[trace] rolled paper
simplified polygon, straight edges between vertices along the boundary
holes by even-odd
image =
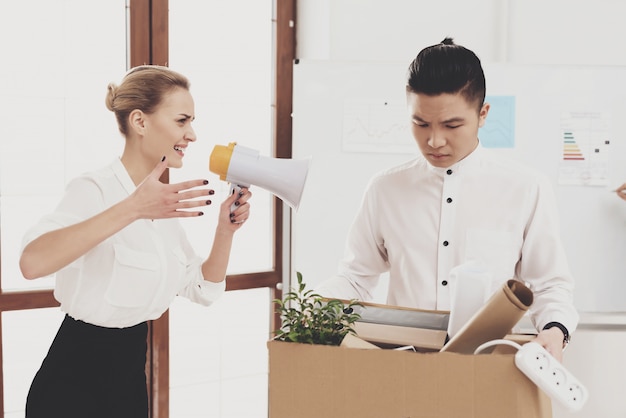
[[[533,303],[533,292],[519,280],[510,279],[487,300],[487,301],[443,347],[440,352],[453,352],[467,354],[472,354],[482,344],[492,340],[504,338],[519,321]],[[486,353],[492,352],[495,346],[482,351]]]
[[[480,263],[475,261],[469,261],[452,269],[449,276],[450,298],[450,318],[447,331],[449,338],[454,337],[464,325],[485,303],[491,295],[490,285],[492,280],[492,276],[488,269]]]

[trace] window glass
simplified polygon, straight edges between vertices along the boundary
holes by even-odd
[[[270,156],[272,148],[272,30],[272,1],[216,1],[170,0],[169,5],[169,67],[182,73],[191,80],[191,92],[195,101],[196,120],[193,125],[198,139],[188,148],[182,169],[170,170],[170,182],[177,182],[189,179],[208,179],[216,194],[212,199],[213,205],[205,211],[205,216],[184,223],[190,241],[201,254],[208,254],[220,204],[228,196],[229,185],[209,170],[209,158],[214,145],[227,145],[231,142],[259,151],[261,155]],[[228,274],[271,270],[273,258],[272,199],[268,192],[252,186],[251,218],[235,237]]]
[[[270,308],[268,287],[228,292],[214,304],[208,308],[190,302],[182,298],[177,298],[170,308],[170,416],[180,418],[205,416],[212,417],[245,417],[256,418],[267,417],[268,363],[267,342],[269,338],[269,328]]]
[[[20,290],[35,287],[52,287],[52,279],[29,281],[23,280],[17,264],[22,237],[27,229],[57,204],[68,181],[83,172],[104,166],[120,155],[124,145],[113,115],[104,105],[107,83],[119,81],[126,71],[126,13],[125,0],[103,0],[86,2],[78,0],[34,0],[26,2],[3,2],[0,18],[0,39],[13,41],[0,42],[0,54],[2,61],[0,68],[0,132],[0,246],[2,289],[7,290]]]
[[[170,170],[170,182],[199,178],[208,179],[216,193],[204,216],[183,223],[192,244],[202,254],[208,253],[220,205],[229,193],[229,185],[208,170],[209,157],[215,145],[227,145],[232,142],[258,151],[262,156],[272,156],[272,107],[273,73],[272,0],[216,1],[169,0],[169,66],[189,77],[195,102],[196,119],[193,124],[198,140],[187,149],[183,169]],[[170,416],[180,417],[207,416],[267,417],[267,341],[270,336],[270,290],[265,288],[228,292],[210,308],[192,304],[179,297],[170,308]],[[273,259],[272,195],[252,185],[251,218],[235,236],[228,270],[229,274],[271,270]]]
[[[49,348],[63,319],[64,315],[59,308],[48,308],[31,310],[2,312],[2,347],[5,418],[11,418],[24,417],[26,399],[32,380],[46,355]]]

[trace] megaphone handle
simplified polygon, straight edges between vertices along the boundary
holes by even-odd
[[[240,194],[242,187],[239,185],[232,183],[230,183],[230,195],[232,195],[234,193]],[[233,203],[230,208],[230,211],[231,213],[235,211],[238,206]]]

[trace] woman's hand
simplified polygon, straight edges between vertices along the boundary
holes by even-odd
[[[202,272],[205,280],[213,282],[220,282],[224,280],[230,256],[234,234],[237,230],[241,228],[248,218],[250,213],[250,205],[248,201],[252,195],[250,191],[246,188],[242,188],[239,192],[236,191],[223,201],[220,207],[218,222],[212,248],[208,257],[204,262],[202,266]]]
[[[132,209],[136,214],[136,219],[158,219],[178,217],[191,217],[204,215],[202,211],[189,209],[199,208],[212,204],[208,196],[215,194],[213,190],[202,187],[208,184],[208,180],[194,180],[173,184],[164,184],[159,179],[167,167],[166,159],[158,163],[151,173],[143,180],[129,198],[129,204],[132,204]]]
[[[246,222],[250,215],[250,204],[248,201],[252,195],[248,188],[236,188],[234,192],[226,199],[222,203],[220,207],[219,226],[226,228],[232,231],[238,230]]]

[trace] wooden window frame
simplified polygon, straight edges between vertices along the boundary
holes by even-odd
[[[295,58],[295,40],[296,0],[273,0],[274,50],[274,63],[273,134],[273,157],[292,158],[292,117],[293,65]],[[129,63],[131,67],[143,64],[168,65],[168,0],[128,0],[129,16]],[[151,418],[169,418],[169,315],[167,311],[160,319],[149,322],[148,357],[146,368],[149,389]],[[270,288],[270,305],[273,299],[282,297],[283,277],[286,273],[284,256],[285,248],[283,222],[283,203],[277,198],[273,198],[273,235],[274,245],[273,270],[227,276],[227,290],[235,290],[266,287]],[[2,338],[2,312],[54,307],[59,306],[51,290],[3,291],[1,287],[2,278],[0,273],[0,394],[0,410],[4,415],[4,384]],[[272,311],[268,320],[273,331],[280,322],[280,316]],[[162,180],[169,181],[167,170]],[[0,272],[2,260],[0,256]]]

